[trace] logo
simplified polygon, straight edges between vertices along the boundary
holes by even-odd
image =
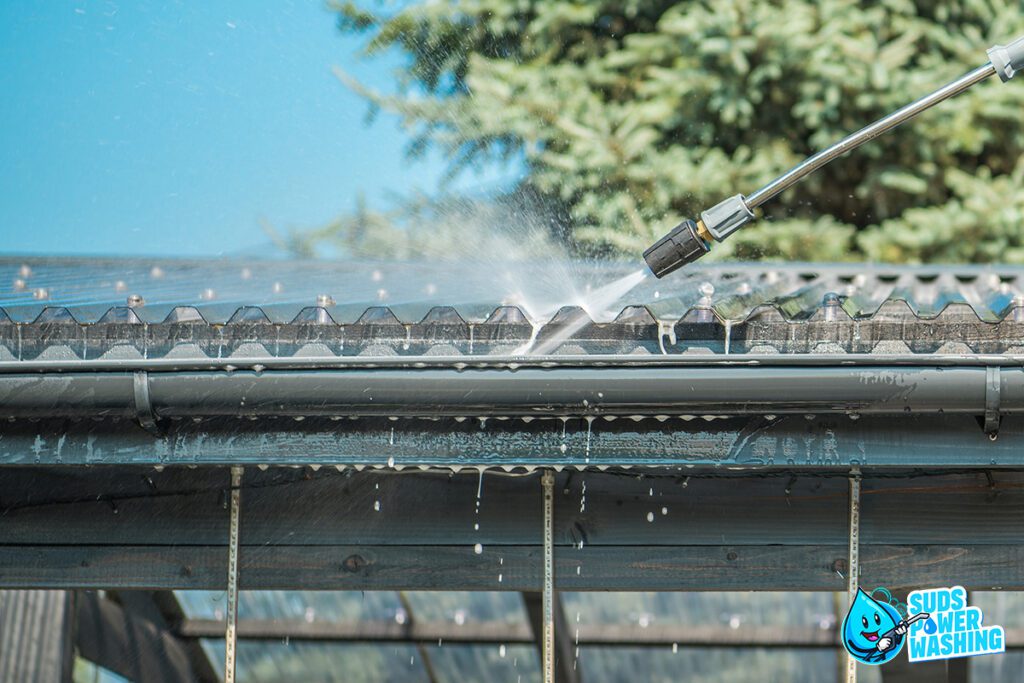
[[[907,646],[909,662],[913,662],[998,653],[1005,652],[1004,632],[1002,626],[983,626],[983,616],[980,608],[967,605],[967,592],[962,586],[914,591],[909,594],[907,605],[895,600],[886,588],[875,588],[870,594],[859,588],[843,622],[842,631],[843,645],[853,658],[865,664],[880,665],[892,660]]]
[[[914,624],[909,633],[908,658],[912,662],[1001,653],[1005,651],[1005,635],[1002,626],[984,626],[982,610],[975,606],[967,606],[967,591],[961,586],[915,591],[909,594],[907,607],[911,615],[929,614],[928,618]]]
[[[856,596],[844,621],[842,630],[844,646],[854,659],[866,664],[879,665],[892,660],[903,648],[910,623],[897,609],[889,592],[883,588],[876,588],[871,595],[859,588]],[[873,594],[883,594],[886,598],[885,603],[872,598]],[[917,619],[927,619],[929,614],[918,614]]]

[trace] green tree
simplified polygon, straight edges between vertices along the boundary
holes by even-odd
[[[685,0],[680,3],[652,0],[457,0],[409,5],[398,10],[352,2],[336,5],[343,33],[365,35],[367,55],[397,48],[408,54],[407,68],[397,76],[398,95],[381,94],[338,74],[377,107],[398,112],[412,136],[414,152],[433,145],[447,153],[452,171],[509,157],[524,158],[529,171],[520,188],[558,207],[577,246],[591,253],[637,253],[675,223],[737,192],[750,192],[807,155],[984,62],[986,48],[1024,33],[1024,14],[1018,4],[988,0]],[[993,79],[827,167],[766,206],[766,221],[743,230],[712,252],[716,257],[809,259],[1024,261],[1024,81],[1004,85]]]

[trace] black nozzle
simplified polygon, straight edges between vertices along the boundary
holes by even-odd
[[[643,254],[644,259],[650,269],[657,278],[661,278],[679,268],[698,259],[707,253],[711,249],[698,233],[696,223],[691,220],[684,220],[667,234],[646,250]]]

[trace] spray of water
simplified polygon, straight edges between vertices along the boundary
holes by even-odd
[[[537,203],[524,200],[485,201],[451,198],[426,204],[430,210],[420,211],[397,227],[385,221],[365,221],[355,226],[340,224],[329,231],[339,246],[336,255],[361,263],[357,266],[347,265],[344,294],[339,294],[357,314],[360,307],[386,306],[405,311],[404,315],[422,315],[434,305],[454,306],[463,315],[487,317],[497,304],[518,307],[534,327],[534,337],[511,352],[517,355],[548,355],[555,351],[592,320],[604,321],[612,319],[628,302],[622,300],[648,277],[646,267],[607,282],[623,272],[619,265],[579,259],[564,239],[564,218],[553,214]],[[337,292],[338,284],[328,275],[324,281],[305,281],[302,291],[275,293],[276,304],[294,297],[296,302],[309,301],[308,289],[315,287],[317,292]],[[563,307],[579,308],[579,314],[572,320],[559,319],[558,331],[549,326],[538,340],[537,333]],[[382,257],[403,262],[398,268],[378,262]]]
[[[644,267],[618,279],[592,292],[577,303],[579,310],[570,322],[538,344],[532,344],[531,348],[523,349],[522,352],[530,355],[547,355],[558,348],[566,341],[571,338],[593,319],[604,316],[614,311],[615,305],[622,301],[626,295],[645,280],[648,272]]]

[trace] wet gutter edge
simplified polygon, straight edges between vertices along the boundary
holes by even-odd
[[[220,358],[177,358],[18,360],[0,361],[0,374],[98,372],[122,371],[172,372],[179,371],[289,370],[408,369],[443,368],[457,371],[469,368],[517,370],[527,368],[765,367],[1024,367],[1024,354],[708,354],[639,355],[609,354],[530,356],[282,356],[251,356]]]
[[[854,366],[776,367],[764,366],[702,367],[643,364],[635,366],[581,367],[524,367],[324,368],[312,370],[223,368],[194,371],[112,371],[0,374],[0,418],[65,417],[169,417],[384,416],[393,417],[591,415],[597,416],[819,414],[835,413],[883,415],[961,413],[985,416],[990,423],[1007,413],[1024,413],[1024,369],[974,366]]]

